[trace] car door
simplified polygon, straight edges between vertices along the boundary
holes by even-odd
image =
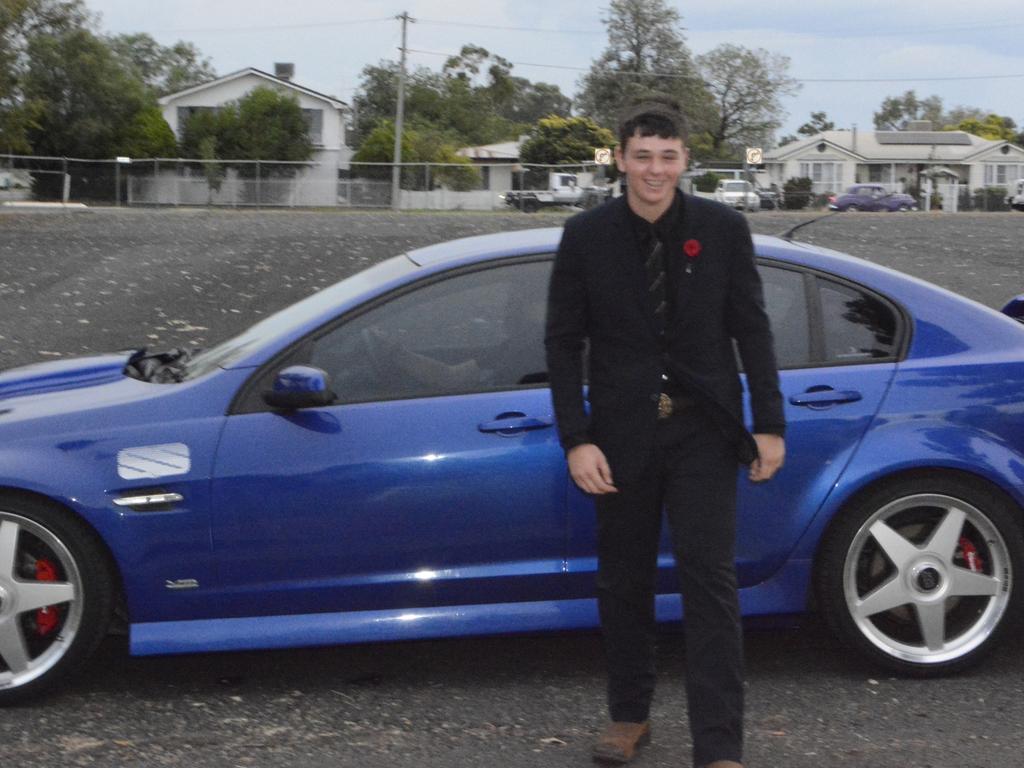
[[[746,467],[739,470],[737,549],[737,573],[740,587],[752,586],[766,579],[780,567],[841,474],[877,410],[894,373],[901,334],[900,316],[892,305],[864,289],[808,270],[774,264],[762,264],[760,268],[780,369],[780,385],[785,402],[787,459],[783,469],[770,483],[752,484],[746,478]],[[569,558],[570,588],[575,596],[593,596],[593,572],[596,565],[592,503],[575,489],[570,500],[570,541]],[[678,591],[668,531],[663,532],[659,562],[659,593]]]
[[[219,555],[222,584],[233,600],[230,610],[245,615],[398,608],[552,599],[561,595],[564,552],[566,470],[553,421],[542,343],[549,260],[526,259],[429,279],[314,334],[255,382],[252,391],[268,386],[276,368],[299,361],[328,372],[339,400],[329,407],[275,413],[252,398],[227,420],[214,477],[214,546]]]

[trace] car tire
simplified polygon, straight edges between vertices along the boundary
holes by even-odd
[[[82,667],[107,633],[113,610],[115,587],[109,559],[93,531],[62,507],[35,499],[0,496],[0,706],[15,704],[42,693]]]
[[[521,210],[526,213],[535,213],[541,208],[538,200],[528,198],[523,200]]]
[[[1017,507],[1001,493],[978,481],[936,474],[891,482],[866,495],[842,513],[828,533],[819,556],[816,577],[817,599],[828,625],[839,639],[877,664],[901,674],[918,677],[934,677],[958,671],[981,661],[1020,618],[1023,592],[1014,579],[1024,572],[1024,552]]]
[[[897,209],[898,212],[908,212],[910,209],[908,205],[906,204],[900,204]]]
[[[858,205],[854,204],[850,204],[844,209],[847,211],[852,212],[856,212],[860,211],[860,207]]]

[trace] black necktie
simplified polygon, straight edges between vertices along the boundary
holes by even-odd
[[[667,306],[666,276],[664,258],[664,247],[662,242],[655,237],[649,254],[646,261],[646,267],[648,282],[648,290],[654,312],[656,326],[660,332],[664,332]]]

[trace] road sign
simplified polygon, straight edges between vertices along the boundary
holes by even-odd
[[[612,160],[612,150],[605,148],[595,148],[594,158],[596,163],[603,165],[610,165]]]
[[[746,150],[746,162],[750,165],[759,165],[763,163],[763,149],[759,147],[748,147]]]

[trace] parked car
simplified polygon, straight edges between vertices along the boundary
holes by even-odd
[[[753,185],[749,181],[724,179],[719,181],[714,194],[714,199],[734,208],[755,211],[760,209],[760,198]]]
[[[1018,179],[1011,187],[1005,200],[1006,204],[1014,210],[1020,211],[1024,212],[1024,179]]]
[[[769,187],[764,187],[757,184],[755,191],[759,198],[759,206],[761,210],[777,210],[782,208],[784,204],[784,194],[782,189],[776,184],[772,183]]]
[[[560,228],[499,233],[438,244],[386,260],[259,322],[240,335],[199,353],[135,351],[47,362],[0,372],[0,704],[26,700],[84,666],[116,613],[127,621],[130,653],[138,655],[285,647],[596,627],[593,503],[570,481],[555,430],[542,345],[546,288]],[[881,665],[905,674],[934,675],[959,670],[988,654],[1020,612],[1022,602],[1024,473],[1024,326],[1007,316],[892,270],[825,249],[768,237],[754,238],[777,347],[788,425],[786,465],[773,482],[754,485],[739,473],[737,568],[745,616],[793,615],[815,607],[843,641]],[[658,619],[682,617],[666,537],[658,590]],[[1024,298],[1006,312],[1023,315]]]
[[[845,194],[831,197],[828,207],[833,210],[844,211],[905,211],[918,210],[918,203],[912,196],[902,193],[889,192],[882,184],[856,184],[847,188]]]

